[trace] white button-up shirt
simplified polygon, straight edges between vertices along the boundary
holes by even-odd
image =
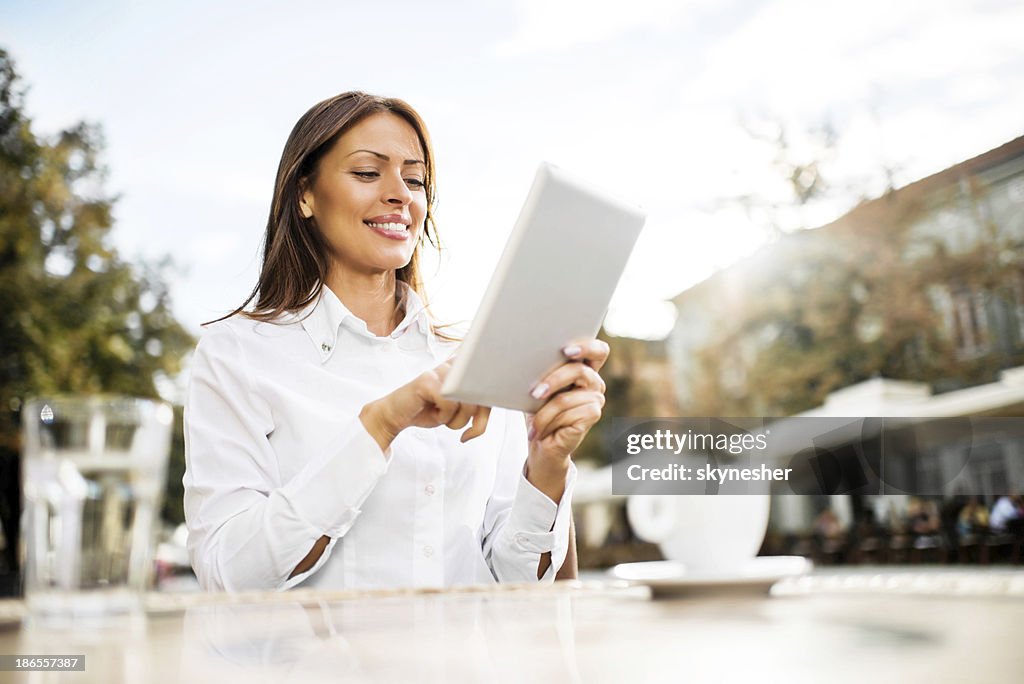
[[[524,417],[518,412],[494,409],[485,435],[462,445],[459,432],[444,427],[404,429],[384,453],[357,416],[364,405],[385,395],[447,359],[456,347],[434,336],[420,298],[402,283],[406,316],[390,336],[376,337],[328,288],[305,310],[268,324],[237,316],[208,326],[195,352],[186,406],[184,499],[190,559],[202,587],[209,590],[285,589],[297,585],[332,589],[441,586],[508,581],[536,581],[540,553],[551,551],[552,563],[541,581],[550,581],[565,558],[575,467],[571,465],[563,497],[557,505],[522,476],[528,447]],[[313,569],[289,579],[290,574],[323,534],[331,541]]]

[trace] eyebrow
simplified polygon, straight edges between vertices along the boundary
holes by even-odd
[[[351,156],[358,153],[368,153],[386,162],[390,162],[390,157],[384,154],[366,149],[360,149],[353,152],[346,156]],[[425,165],[425,162],[421,160],[409,159],[403,161],[403,165]]]

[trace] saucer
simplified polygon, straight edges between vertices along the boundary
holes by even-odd
[[[688,573],[683,564],[673,561],[654,561],[620,564],[610,569],[609,573],[615,578],[650,587],[654,596],[700,595],[730,593],[748,593],[767,594],[773,585],[780,580],[804,574],[812,570],[813,564],[803,556],[768,556],[753,558],[741,567],[734,570],[719,572]]]

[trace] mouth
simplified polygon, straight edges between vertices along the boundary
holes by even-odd
[[[378,231],[388,233],[392,233],[399,235],[407,233],[409,229],[409,225],[405,223],[392,221],[384,222],[365,220],[363,223]]]
[[[363,221],[370,229],[379,235],[390,240],[397,241],[407,241],[411,239],[411,220],[399,214],[386,214],[372,217]]]
[[[393,213],[374,216],[363,220],[366,225],[379,234],[392,239],[404,239],[408,237],[411,221],[400,213]]]

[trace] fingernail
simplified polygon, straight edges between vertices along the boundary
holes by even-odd
[[[531,397],[535,399],[539,399],[548,391],[549,387],[548,383],[541,383],[533,389],[531,393]]]
[[[582,352],[582,348],[578,345],[570,345],[563,348],[563,352],[565,356],[572,358],[578,355]]]
[[[528,441],[533,441],[536,436],[536,430],[532,425],[528,433]]]

